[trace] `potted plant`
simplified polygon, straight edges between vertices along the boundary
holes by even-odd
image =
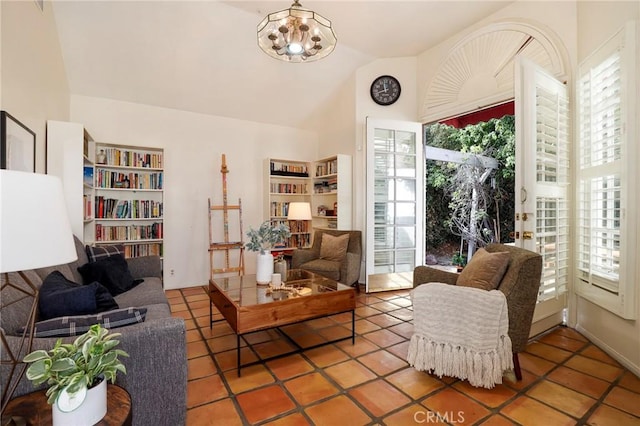
[[[256,282],[259,284],[269,284],[273,272],[273,257],[270,250],[279,245],[283,245],[291,235],[290,229],[285,223],[281,222],[273,224],[269,219],[261,224],[258,229],[251,229],[246,233],[250,240],[246,245],[247,250],[258,252],[256,275]]]
[[[459,252],[453,255],[452,260],[452,265],[456,266],[457,268],[457,272],[461,272],[466,264],[467,263],[466,256],[463,255]]]
[[[46,383],[50,386],[46,393],[48,397],[48,403],[52,405],[53,421],[54,425],[94,424],[101,420],[106,413],[106,380],[115,382],[117,371],[126,374],[126,369],[119,358],[129,356],[125,351],[114,348],[120,343],[115,338],[121,334],[112,333],[98,324],[93,324],[86,333],[76,338],[73,343],[65,344],[60,338],[50,351],[36,350],[27,355],[23,361],[31,364],[26,371],[26,376],[36,386]]]

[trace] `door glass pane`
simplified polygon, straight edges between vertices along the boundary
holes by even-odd
[[[415,247],[415,227],[397,227],[397,233],[396,248],[410,248]]]
[[[401,201],[412,201],[416,199],[416,181],[413,179],[395,179],[397,191],[396,198],[394,199]]]
[[[375,202],[382,201],[394,200],[394,180],[376,178],[374,184],[374,197]]]
[[[374,221],[375,225],[382,225],[386,224],[393,225],[395,216],[394,212],[395,208],[394,203],[375,203],[374,208]]]
[[[393,130],[383,129],[375,129],[374,148],[376,152],[394,152],[394,137],[393,139],[394,132]]]
[[[394,227],[376,227],[374,233],[374,247],[376,250],[381,249],[390,249],[394,248]]]
[[[412,272],[415,268],[415,250],[400,250],[396,252],[396,259],[395,272]]]
[[[395,175],[394,158],[393,154],[384,154],[376,153],[375,158],[375,177],[386,177]]]
[[[415,225],[416,221],[416,207],[415,203],[396,203],[396,209],[397,213],[396,218],[396,224],[401,225]]]
[[[400,153],[409,154],[415,154],[416,152],[415,133],[411,132],[399,131],[395,131],[396,145],[396,152]]]
[[[394,272],[394,251],[377,251],[374,255],[374,259],[375,263],[374,268],[374,273],[389,273]]]
[[[403,177],[416,177],[416,156],[398,155],[394,158],[396,158],[396,176]]]

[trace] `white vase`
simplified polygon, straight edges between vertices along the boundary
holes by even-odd
[[[59,409],[56,402],[52,406],[52,420],[53,426],[81,426],[94,425],[100,421],[106,414],[107,410],[107,380],[103,379],[100,384],[88,390],[85,398],[81,405],[72,411],[64,412]]]
[[[257,256],[256,279],[257,284],[269,284],[274,270],[273,255],[269,252],[263,253],[265,254],[259,253]]]

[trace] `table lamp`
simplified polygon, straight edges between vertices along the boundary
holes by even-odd
[[[290,202],[289,205],[287,219],[290,220],[312,220],[311,212],[310,203],[306,202]]]
[[[33,298],[28,321],[21,335],[18,349],[15,354],[9,346],[5,330],[1,329],[0,365],[4,371],[9,366],[8,378],[3,384],[0,414],[4,411],[26,369],[26,364],[22,362],[22,358],[31,351],[38,304],[38,289],[23,271],[68,263],[77,259],[73,236],[67,212],[61,179],[55,176],[0,169],[0,317],[4,308],[28,298]]]

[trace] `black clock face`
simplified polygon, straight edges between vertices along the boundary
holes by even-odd
[[[401,87],[399,82],[396,78],[386,75],[385,76],[381,76],[375,79],[371,85],[370,92],[372,98],[378,105],[390,105],[397,101],[401,92]]]

